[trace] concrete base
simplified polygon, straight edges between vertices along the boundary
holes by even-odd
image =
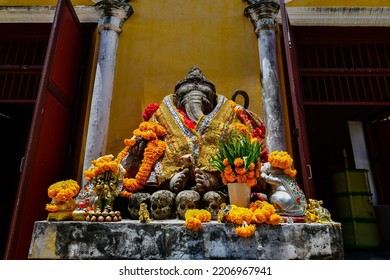
[[[271,260],[294,259],[343,259],[344,255],[341,224],[337,223],[321,224],[289,224],[285,223],[277,226],[263,225],[257,225],[255,234],[248,238],[239,237],[235,234],[234,225],[214,222],[203,223],[202,228],[197,231],[193,231],[186,228],[183,221],[177,220],[153,221],[149,223],[142,223],[138,221],[124,220],[120,222],[105,223],[64,221],[60,222],[46,221],[39,221],[35,223],[29,254],[29,259],[131,259],[144,260],[181,259],[185,260],[196,259],[252,259]]]

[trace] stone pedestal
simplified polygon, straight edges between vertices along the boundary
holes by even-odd
[[[341,224],[337,223],[321,224],[282,224],[277,226],[263,225],[257,225],[255,234],[247,239],[236,235],[233,224],[223,224],[215,222],[204,223],[201,229],[194,231],[187,229],[182,220],[153,221],[149,223],[142,223],[138,221],[124,220],[120,222],[105,223],[91,222],[63,222],[39,221],[35,223],[28,259],[127,259],[146,260],[239,259],[277,260],[296,259],[343,259],[344,255]]]

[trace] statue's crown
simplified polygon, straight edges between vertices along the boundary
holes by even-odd
[[[215,94],[215,85],[209,80],[204,77],[202,70],[195,66],[188,71],[188,72],[185,78],[177,83],[175,87],[175,92],[183,86],[192,84],[193,85],[201,85],[208,86]]]

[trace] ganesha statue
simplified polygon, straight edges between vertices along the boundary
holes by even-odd
[[[220,172],[210,164],[210,156],[216,153],[220,140],[226,136],[231,125],[237,123],[246,127],[251,135],[263,140],[265,136],[265,130],[262,120],[256,115],[242,106],[217,93],[214,84],[203,76],[203,72],[197,67],[192,67],[188,72],[185,78],[177,83],[172,94],[166,96],[160,104],[152,104],[145,109],[143,116],[144,120],[134,132],[132,137],[124,141],[126,146],[117,156],[125,170],[122,195],[130,195],[142,192],[149,193],[154,201],[161,195],[161,200],[165,199],[167,205],[159,205],[160,208],[171,207],[172,199],[176,203],[174,212],[177,218],[185,219],[182,210],[191,207],[203,207],[213,209],[215,220],[221,204],[226,202],[226,195],[221,190],[223,185]],[[169,216],[156,214],[151,210],[153,219]],[[171,192],[173,196],[167,196],[167,192]]]

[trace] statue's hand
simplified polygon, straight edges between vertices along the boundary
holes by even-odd
[[[136,157],[142,157],[145,149],[147,145],[147,140],[144,139],[140,137],[136,137],[136,144],[131,148],[130,153],[131,154]]]
[[[199,169],[200,168],[195,168],[194,173],[195,171],[195,183],[196,183],[195,187],[198,192],[202,194],[208,191],[217,191],[220,186],[220,181],[218,176],[217,174],[219,173],[208,172],[204,172]]]
[[[188,181],[190,174],[190,170],[187,168],[185,168],[185,169],[175,174],[171,179],[169,184],[169,188],[172,192],[177,193],[183,190],[185,187]]]
[[[271,174],[261,173],[261,178],[262,178],[268,183],[272,185],[280,185],[282,184],[281,180],[277,176],[273,176],[273,174]]]
[[[261,168],[261,178],[262,178],[268,183],[273,185],[282,183],[280,179],[276,173],[275,175],[272,171],[271,164],[270,166],[269,162],[267,162],[263,164]]]
[[[209,178],[205,173],[201,172],[199,168],[195,168],[195,177],[196,189],[199,193],[203,193],[209,190],[211,183]]]

